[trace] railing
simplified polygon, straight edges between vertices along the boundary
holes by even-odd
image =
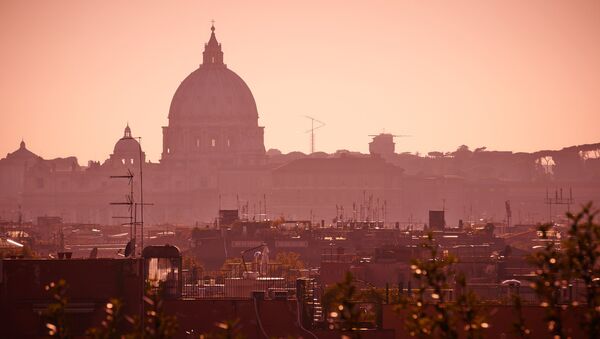
[[[508,304],[512,305],[514,302],[514,296],[518,296],[523,304],[534,305],[538,305],[540,300],[528,281],[523,281],[521,286],[509,286],[496,283],[472,283],[467,285],[467,289],[475,293],[478,297],[479,301],[483,303],[504,304]],[[407,288],[402,283],[394,285],[386,283],[386,287],[381,287],[375,289],[381,296],[385,304],[393,304],[398,303],[403,299],[413,297],[418,291],[418,287],[412,286]],[[577,301],[581,304],[585,303],[585,297],[584,295],[585,287],[581,281],[573,281],[566,287],[556,289],[559,299],[559,303],[569,304],[573,301]],[[445,300],[449,302],[456,301],[457,293],[454,289],[450,288],[443,291]],[[432,291],[428,289],[424,294],[425,300],[429,302],[435,301],[431,297]]]
[[[264,292],[265,298],[274,299],[284,299],[295,298],[295,281],[289,281],[280,277],[258,277],[254,279],[234,278],[206,279],[193,279],[191,274],[183,273],[182,298],[191,299],[251,299],[253,292]]]

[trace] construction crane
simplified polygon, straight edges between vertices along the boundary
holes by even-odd
[[[310,116],[305,116],[305,117],[311,120],[311,129],[310,129],[304,132],[307,133],[311,132],[310,143],[310,152],[311,154],[315,152],[315,136],[314,131],[325,126],[325,123],[317,119]],[[317,126],[315,126],[315,121],[317,124]]]

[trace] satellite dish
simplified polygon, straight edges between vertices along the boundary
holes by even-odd
[[[98,249],[99,248],[95,247],[91,250],[89,257],[89,259],[96,259],[98,254]]]
[[[132,255],[133,251],[133,244],[131,239],[127,244],[125,248],[124,255],[126,257],[128,257]]]

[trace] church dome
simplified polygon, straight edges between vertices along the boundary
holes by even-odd
[[[184,79],[174,94],[171,104],[169,114],[170,124],[180,124],[201,123],[213,121],[224,122],[253,122],[257,125],[258,113],[254,98],[249,88],[243,80],[223,63],[223,54],[220,43],[216,40],[213,25],[210,40],[205,46],[205,50],[203,54],[203,64]]]
[[[175,93],[170,106],[169,118],[172,123],[180,117],[186,120],[207,119],[215,118],[220,119],[257,119],[258,115],[255,101],[250,90],[244,81],[236,74],[225,67],[219,68],[201,67],[189,75],[181,84]]]
[[[138,141],[134,138],[132,136],[130,127],[127,125],[124,131],[124,136],[118,140],[114,147],[113,153],[114,155],[127,154],[138,154],[140,150],[140,146]]]

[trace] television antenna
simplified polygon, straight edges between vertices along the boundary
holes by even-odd
[[[311,154],[315,152],[315,130],[316,130],[325,126],[325,123],[313,117],[305,115],[305,117],[311,120],[311,127],[309,130],[305,131],[305,133],[309,133],[309,131],[311,135],[310,140],[310,152]],[[317,125],[314,124],[317,123]]]

